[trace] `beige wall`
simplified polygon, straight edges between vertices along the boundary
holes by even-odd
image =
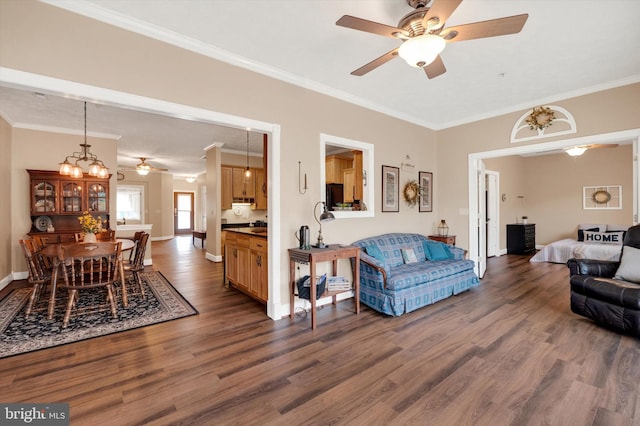
[[[320,178],[319,134],[323,133],[374,144],[375,151],[374,205],[368,206],[377,213],[374,218],[337,220],[322,227],[325,241],[346,243],[383,231],[434,233],[438,219],[445,218],[460,237],[458,245],[465,247],[468,240],[466,219],[459,211],[467,208],[467,153],[506,147],[510,129],[521,112],[441,131],[436,140],[436,132],[320,94],[100,23],[45,4],[31,1],[0,2],[0,66],[191,106],[280,125],[280,158],[271,158],[272,164],[281,171],[281,187],[271,189],[280,195],[281,235],[272,235],[282,243],[280,253],[271,253],[280,269],[281,300],[275,302],[287,304],[288,262],[286,248],[296,246],[295,231],[303,224],[310,225],[313,235],[318,231],[313,216],[313,204],[321,199]],[[577,113],[580,123],[598,117],[598,121],[581,127],[581,135],[640,126],[636,115],[640,84],[626,88],[561,103],[564,107]],[[401,200],[399,213],[381,213],[379,195],[381,191],[380,173],[382,165],[399,166],[407,154],[416,165],[415,172],[401,172],[400,184],[417,177],[419,171],[434,171],[434,212],[418,213],[417,208],[409,208]],[[298,160],[302,163],[308,177],[309,189],[304,195],[298,193]],[[22,223],[25,212],[13,215],[14,224]],[[25,167],[17,164],[14,171]],[[14,185],[12,191],[22,190]]]
[[[434,178],[437,186],[440,213],[458,234],[461,247],[466,247],[468,243],[468,171],[469,154],[557,140],[574,138],[632,129],[640,128],[640,117],[637,113],[640,109],[640,84],[634,84],[550,103],[566,109],[574,116],[578,130],[576,134],[543,139],[537,142],[527,142],[513,145],[509,141],[512,127],[525,111],[520,111],[472,123],[438,131],[438,173]],[[526,176],[527,182],[533,184],[538,176],[531,174]]]
[[[11,213],[13,209],[12,201],[10,196],[11,192],[12,178],[11,168],[12,166],[12,149],[11,138],[12,130],[9,124],[0,116],[0,160],[0,196],[3,201],[3,207],[0,211],[0,288],[4,287],[3,283],[7,283],[11,281],[12,266],[10,253],[15,245],[11,233]]]
[[[536,244],[544,244],[564,238],[577,238],[577,225],[581,223],[603,223],[631,225],[632,209],[633,170],[632,165],[632,145],[623,145],[616,148],[606,148],[589,150],[579,157],[571,157],[564,153],[531,157],[513,156],[484,160],[488,170],[498,171],[500,175],[500,194],[506,194],[506,201],[500,203],[500,248],[506,249],[506,224],[515,223],[524,215],[528,216],[529,223],[536,223]],[[584,210],[582,200],[582,187],[598,185],[623,185],[623,208],[619,210]]]

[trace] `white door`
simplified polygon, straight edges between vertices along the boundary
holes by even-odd
[[[478,246],[478,257],[477,261],[478,267],[478,273],[479,279],[483,277],[486,271],[487,250],[486,249],[486,200],[485,196],[486,190],[486,178],[485,173],[486,169],[483,161],[479,160],[478,163],[478,173],[477,177],[478,187],[477,224]]]
[[[499,252],[499,225],[500,221],[499,216],[499,205],[500,201],[499,192],[499,173],[497,172],[487,170],[485,171],[486,179],[486,236],[487,257],[497,256]]]

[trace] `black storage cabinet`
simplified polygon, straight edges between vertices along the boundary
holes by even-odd
[[[535,252],[535,224],[507,224],[507,254],[527,254]]]

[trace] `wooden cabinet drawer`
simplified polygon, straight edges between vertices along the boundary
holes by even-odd
[[[236,239],[236,244],[239,246],[248,248],[250,245],[250,239],[251,237],[249,235],[237,234]]]
[[[267,239],[263,238],[257,238],[253,237],[251,238],[250,239],[250,249],[252,250],[266,253],[268,248]]]

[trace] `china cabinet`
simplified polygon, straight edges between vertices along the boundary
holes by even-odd
[[[91,176],[76,179],[61,175],[56,171],[28,170],[30,178],[30,202],[31,228],[29,235],[43,235],[49,243],[72,241],[76,232],[81,232],[80,224],[78,218],[86,210],[94,216],[102,218],[104,228],[109,229],[109,178],[103,179]]]

